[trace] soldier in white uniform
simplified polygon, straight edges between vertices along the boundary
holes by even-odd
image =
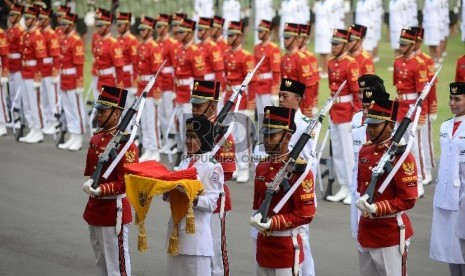
[[[211,258],[214,254],[212,236],[210,225],[210,220],[213,212],[216,208],[219,195],[223,188],[224,180],[223,170],[221,164],[208,154],[212,149],[214,145],[213,125],[205,116],[200,117],[190,118],[186,120],[186,140],[185,144],[187,149],[188,158],[181,161],[179,168],[184,169],[194,166],[197,170],[197,177],[202,183],[204,187],[204,193],[196,198],[194,203],[195,233],[190,234],[186,233],[186,217],[179,224],[178,237],[179,241],[178,248],[178,255],[174,256],[168,255],[167,266],[168,275],[173,276],[182,276],[186,275],[201,276],[211,275]],[[170,237],[173,230],[173,222],[171,218],[168,227],[167,241]],[[169,197],[164,199],[169,201]]]
[[[272,20],[275,15],[275,11],[273,8],[273,1],[271,0],[256,0],[255,3],[255,24],[254,41],[255,45],[256,45],[260,43],[260,39],[258,37],[258,27],[261,21],[262,20],[266,20],[271,22]]]
[[[298,16],[300,12],[299,9],[299,4],[298,0],[284,0],[281,4],[280,15],[281,13],[280,24],[279,32],[280,36],[280,45],[281,49],[285,49],[284,44],[284,39],[282,36],[284,28],[285,23],[293,23],[302,24],[304,23],[301,17]]]
[[[431,236],[430,249],[430,259],[448,263],[451,275],[465,275],[465,262],[461,252],[459,241],[455,234],[455,226],[458,215],[459,205],[459,192],[461,184],[459,176],[459,162],[460,154],[465,148],[465,105],[465,82],[456,82],[450,84],[449,106],[454,117],[441,124],[440,131],[440,142],[441,152],[439,165],[437,182],[433,202],[433,212]]]
[[[319,54],[319,63],[321,67],[321,71],[320,74],[322,78],[327,78],[328,74],[327,70],[327,66],[329,55],[331,52],[331,40],[333,29],[337,27],[334,26],[334,20],[332,20],[332,14],[334,11],[332,7],[332,0],[322,0],[314,3],[315,23],[315,53]]]
[[[455,229],[456,235],[459,240],[462,256],[465,260],[465,185],[462,185],[462,183],[465,183],[465,151],[462,149],[460,153],[459,160],[459,173],[460,181],[461,185],[459,190],[460,190],[459,208],[458,212],[456,225]],[[465,96],[460,96],[464,102],[465,102]]]
[[[423,11],[423,25],[425,33],[424,34],[424,44],[429,46],[431,56],[436,63],[438,63],[440,56],[440,42],[442,38],[441,31],[441,16],[443,16],[441,12],[441,0],[428,0],[430,1],[425,1]]]
[[[405,27],[410,27],[406,26],[407,22],[407,14],[408,0],[391,0],[389,6],[389,22],[390,38],[391,48],[396,52],[394,56],[397,56],[397,52],[399,48],[399,42],[398,38],[400,37],[401,29]]]
[[[376,8],[376,1],[363,0],[359,0],[356,7],[355,16],[355,23],[359,25],[366,26],[367,30],[365,38],[363,42],[363,48],[371,54],[376,46],[377,42],[376,37],[376,29],[375,24],[377,23],[375,19],[377,15]]]
[[[234,21],[240,21],[241,19],[240,13],[241,11],[241,5],[239,1],[235,0],[226,0],[223,2],[222,11],[222,15],[225,20],[223,27],[223,32],[224,36],[227,36],[227,31],[229,26],[229,22]]]

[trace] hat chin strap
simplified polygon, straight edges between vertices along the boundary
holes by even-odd
[[[384,127],[383,128],[375,138],[376,139],[374,139],[370,142],[376,143],[384,132],[388,124],[387,125],[388,121],[386,121],[382,124],[384,124]]]
[[[104,129],[105,129],[105,125],[107,124],[109,120],[112,116],[115,110],[115,108],[113,107],[111,107],[112,110],[110,114],[102,125],[101,128]]]

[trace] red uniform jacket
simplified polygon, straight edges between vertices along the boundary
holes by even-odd
[[[7,32],[9,51],[9,69],[10,73],[14,73],[20,71],[22,67],[22,60],[21,56],[23,51],[24,43],[23,45],[24,38],[23,36],[25,31],[23,27],[17,24],[8,29]]]
[[[98,79],[98,89],[100,89],[102,85],[114,86],[123,87],[123,83],[122,68],[124,64],[121,46],[117,40],[109,34],[97,41],[95,47],[95,66],[97,71]],[[105,70],[110,68],[114,68],[115,73],[108,74],[101,71]]]
[[[304,53],[310,64],[311,69],[312,73],[312,83],[313,83],[309,88],[310,91],[313,96],[313,102],[308,102],[312,99],[308,98],[303,100],[300,107],[305,116],[311,117],[313,115],[310,110],[314,107],[318,107],[318,94],[320,77],[317,58],[316,57],[316,56],[305,48],[300,50]]]
[[[91,43],[93,59],[92,64],[91,74],[94,76],[97,76],[96,60],[97,52],[97,47],[96,47],[98,42],[101,38],[101,36],[96,32],[95,31],[92,35]]]
[[[42,77],[47,77],[52,75],[52,71],[54,74],[58,74],[59,65],[60,63],[59,59],[60,51],[60,42],[58,36],[54,30],[49,26],[42,30],[45,39],[46,45],[46,56],[43,61],[43,65],[41,69]]]
[[[222,83],[224,82],[224,68],[223,55],[222,51],[216,43],[209,39],[208,41],[204,41],[198,44],[199,47],[204,54],[205,62],[206,74],[214,74],[214,79],[205,77],[205,79],[218,81]]]
[[[180,47],[180,43],[174,39],[166,35],[166,38],[157,40],[158,43],[163,50],[163,60],[167,60],[166,64],[165,64],[164,68],[160,74],[158,80],[157,80],[160,84],[161,91],[174,91],[174,71],[175,53],[175,49],[178,49]]]
[[[228,44],[226,40],[225,40],[222,35],[220,38],[215,41],[218,46],[219,46],[222,51],[223,55],[224,55],[225,52],[231,49],[231,48]]]
[[[233,92],[233,86],[241,85],[246,76],[248,72],[253,70],[254,66],[254,57],[247,51],[241,47],[236,48],[238,49],[232,49],[227,51],[224,55],[226,86],[227,84],[226,91],[225,102],[229,99]],[[239,110],[251,109],[255,109],[255,92],[251,89],[247,89],[247,91],[243,91],[241,101],[239,104]],[[254,75],[254,80],[256,78]]]
[[[133,143],[123,157],[116,167],[107,179],[100,179],[101,197],[95,197],[90,196],[83,215],[84,218],[89,225],[98,226],[116,226],[116,199],[103,199],[102,197],[106,197],[113,196],[125,193],[125,189],[124,176],[126,172],[125,168],[127,164],[138,162],[138,153],[136,145]],[[101,154],[113,136],[110,132],[101,131],[97,133],[91,138],[86,160],[86,165],[84,173],[85,176],[92,176],[97,165],[99,154]],[[127,198],[122,198],[123,208],[122,224],[127,224],[132,221],[132,217],[130,204]],[[104,166],[103,173],[108,166]]]
[[[384,180],[387,174],[379,179],[375,190],[374,203],[377,207],[377,212],[372,219],[364,214],[360,219],[359,224],[358,240],[362,247],[373,248],[388,247],[398,245],[400,240],[399,227],[395,214],[399,212],[409,210],[413,207],[418,196],[417,189],[417,170],[413,156],[410,152],[404,162],[395,175],[393,179],[389,184],[383,194],[379,194],[377,190]],[[373,167],[375,167],[388,147],[387,143],[379,145],[368,143],[363,146],[360,151],[358,160],[357,191],[363,196],[370,182]],[[413,229],[407,214],[404,213],[402,216],[406,231],[405,239],[409,239],[413,234]],[[398,162],[396,157],[395,162]]]
[[[252,90],[257,94],[270,94],[275,87],[279,87],[280,82],[281,60],[281,55],[279,47],[275,43],[266,41],[268,42],[257,44],[254,49],[254,53],[255,65],[259,62],[264,55],[265,57],[261,65],[258,69],[255,76],[256,81],[250,83],[250,90]]]
[[[206,74],[205,61],[203,53],[199,47],[195,45],[191,42],[187,45],[184,45],[179,48],[176,53],[176,60],[175,64],[176,68],[175,72],[176,90],[176,103],[188,103],[190,99],[193,82],[193,79],[203,80],[204,75]],[[189,80],[190,84],[186,84]]]
[[[61,76],[60,85],[62,91],[73,90],[79,85],[80,87],[83,83],[83,69],[85,58],[83,42],[79,35],[74,31],[63,37],[61,44],[60,65],[62,72]],[[64,74],[65,71],[69,70],[73,71],[74,67],[76,72],[75,74]]]
[[[123,60],[123,64],[124,62],[122,75],[123,77],[123,85],[126,89],[133,86],[133,81],[135,78],[135,68],[136,66],[138,41],[136,37],[129,32],[124,34],[117,37],[122,49]]]
[[[46,56],[46,42],[44,37],[41,31],[37,28],[32,29],[24,33],[24,46],[22,56],[23,60],[23,64],[21,72],[23,79],[32,79],[35,74],[40,74],[40,69],[43,65],[43,60]],[[30,62],[35,62],[35,66],[33,63]]]
[[[333,96],[343,82],[347,80],[345,87],[342,90],[338,96],[343,98],[338,98],[330,111],[330,118],[335,123],[346,123],[351,121],[354,113],[358,112],[362,108],[358,93],[359,87],[357,82],[360,70],[357,61],[348,55],[344,55],[343,57],[337,58],[332,58],[328,63],[328,75],[329,85],[331,92],[331,96]],[[352,99],[347,101],[351,96],[352,94]]]
[[[8,56],[9,50],[7,38],[6,34],[1,28],[0,30],[0,63],[1,71],[2,75],[3,75],[9,71],[9,60]]]
[[[416,102],[416,98],[408,99],[402,98],[407,96],[407,94],[413,95],[415,93],[420,95],[428,79],[428,69],[423,59],[418,56],[413,56],[407,59],[401,56],[396,58],[394,62],[393,82],[397,89],[398,98],[400,102],[399,107],[399,111],[397,116],[397,120],[399,123],[408,111],[410,104],[414,104]],[[424,123],[426,111],[422,109],[421,116],[419,123]]]
[[[143,90],[147,84],[149,77],[157,72],[163,62],[163,51],[159,44],[151,38],[146,41],[141,41],[137,48],[137,67],[138,89],[137,96],[140,96]],[[160,98],[160,85],[157,81],[147,95],[147,97],[151,97]]]
[[[357,53],[354,53],[353,58],[355,58],[355,59],[359,66],[360,70],[360,75],[370,74],[374,74],[374,67],[373,60],[370,54],[364,49],[363,49]]]
[[[269,231],[279,231],[286,230],[310,223],[315,213],[315,198],[313,178],[313,174],[310,172],[278,214],[271,216],[272,222]],[[268,236],[267,233],[259,233],[257,240],[257,261],[260,266],[272,268],[289,268],[293,266],[294,260],[294,248],[291,236]],[[254,192],[253,209],[257,211],[264,200],[267,187],[266,184],[272,182],[276,174],[282,166],[283,162],[275,163],[268,161],[262,161],[257,165],[254,186]],[[271,211],[285,194],[281,189],[273,198],[270,205],[270,215]],[[303,170],[299,170],[299,172],[295,172],[290,179],[290,185],[293,185],[300,176]],[[304,258],[303,250],[300,250],[300,264]],[[302,248],[302,241],[299,235],[298,240],[299,244]]]
[[[459,57],[457,61],[456,70],[455,81],[458,82],[465,82],[465,55]],[[11,47],[10,48],[11,50]]]
[[[437,109],[437,102],[436,85],[438,81],[437,77],[422,107],[427,114],[437,114],[438,110]],[[429,55],[425,53],[420,50],[418,53],[418,56],[425,61],[428,71],[428,81],[430,81],[434,75],[436,71],[434,61]]]

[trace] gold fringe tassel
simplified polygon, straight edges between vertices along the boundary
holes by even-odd
[[[143,221],[139,221],[138,224],[139,228],[138,241],[138,251],[141,252],[146,252],[148,249],[147,239],[145,229],[145,224]]]
[[[195,220],[194,213],[193,209],[192,202],[189,204],[188,211],[186,217],[186,233],[191,234],[195,233]]]
[[[172,256],[176,256],[179,254],[178,251],[178,246],[179,242],[178,237],[178,224],[176,224],[173,226],[173,230],[169,240],[168,251],[167,253],[171,255]]]

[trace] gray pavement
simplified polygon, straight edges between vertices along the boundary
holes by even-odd
[[[39,275],[96,275],[94,259],[89,240],[87,227],[82,215],[87,198],[81,189],[81,184],[87,179],[83,176],[86,148],[76,153],[57,150],[50,136],[43,143],[36,145],[16,143],[11,135],[0,138],[0,185],[1,189],[0,210],[0,276]],[[355,243],[350,234],[349,207],[338,203],[330,203],[320,200],[316,216],[310,226],[312,250],[316,267],[317,275],[358,275],[358,262]],[[231,264],[231,275],[255,275],[255,258],[249,232],[248,220],[251,213],[253,187],[251,181],[246,184],[229,183],[232,192],[233,210],[230,214],[227,227],[229,259]],[[137,228],[133,224],[130,228],[130,240],[131,262],[133,275],[166,275],[166,253],[165,246],[166,228],[169,215],[169,206],[158,198],[154,198],[146,223],[149,246],[149,250],[144,253],[137,252]],[[432,196],[435,189],[433,185],[425,188],[426,192],[425,197],[417,201],[415,208],[409,212],[415,232],[408,255],[409,275],[448,275],[448,268],[446,264],[432,261],[428,258],[432,211]]]

